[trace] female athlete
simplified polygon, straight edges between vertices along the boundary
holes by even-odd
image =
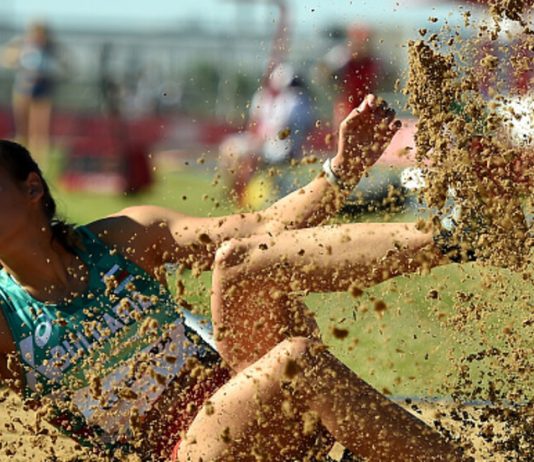
[[[23,147],[7,141],[0,141],[0,375],[10,386],[41,406],[48,405],[53,423],[76,438],[120,459],[126,452],[137,452],[145,460],[158,460],[173,451],[178,461],[304,460],[319,436],[326,433],[367,460],[460,460],[455,448],[436,432],[371,388],[326,350],[307,311],[287,293],[300,286],[319,291],[345,288],[350,274],[371,283],[384,277],[384,259],[396,263],[387,275],[409,270],[419,263],[407,259],[407,253],[428,243],[429,236],[404,225],[357,225],[353,228],[313,228],[298,235],[286,231],[318,225],[338,210],[341,200],[382,152],[399,126],[392,110],[371,95],[341,124],[338,154],[325,166],[325,173],[262,212],[203,219],[152,206],[136,206],[80,227],[70,227],[55,217],[55,203],[37,165]],[[215,265],[213,297],[214,342],[201,324],[177,303],[166,289],[162,267],[166,263],[208,269]],[[330,243],[338,240],[343,243],[331,254]],[[255,259],[268,249],[269,261]]]

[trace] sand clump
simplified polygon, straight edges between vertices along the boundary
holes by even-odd
[[[491,14],[497,19],[505,17],[511,20],[520,22],[524,27],[527,23],[524,17],[527,13],[528,9],[532,7],[532,0],[490,0],[489,2]]]
[[[426,177],[426,185],[421,194],[421,199],[445,216],[453,211],[452,199],[460,209],[450,240],[463,254],[474,253],[479,264],[499,266],[523,272],[525,278],[532,280],[532,226],[528,226],[524,215],[532,212],[532,153],[534,149],[532,127],[520,140],[512,139],[510,128],[534,114],[520,114],[514,108],[514,102],[528,100],[532,81],[527,81],[526,88],[517,84],[521,76],[532,76],[534,37],[528,17],[531,0],[491,0],[490,5],[491,21],[472,24],[469,12],[465,12],[465,26],[473,28],[471,38],[461,39],[462,34],[445,24],[436,35],[409,43],[409,77],[404,91],[408,96],[408,106],[418,119],[416,139],[416,158]],[[479,350],[453,359],[460,374],[450,378],[448,386],[458,407],[448,412],[448,417],[458,423],[459,435],[465,435],[468,429],[476,428],[479,436],[492,448],[490,452],[496,460],[531,461],[534,454],[533,375],[533,343],[525,341],[528,322],[516,323],[512,313],[496,312],[493,304],[481,302],[475,293],[459,293],[454,304],[455,314],[445,322],[458,333],[458,344],[474,338],[479,340]],[[482,402],[478,423],[464,409],[464,402]],[[509,294],[514,288],[506,287],[496,276],[484,282]],[[461,436],[461,445],[470,453],[472,441]],[[513,33],[503,30],[504,20],[513,22]],[[533,303],[522,296],[516,298],[518,305]],[[499,319],[510,319],[510,325],[500,325]],[[439,212],[434,224],[441,225]]]
[[[516,92],[505,79],[499,79],[496,69],[503,64],[499,55],[489,52],[480,57],[481,43],[490,44],[490,50],[500,45],[490,43],[498,38],[487,26],[482,26],[475,38],[461,41],[458,34],[446,27],[426,40],[413,41],[409,43],[410,70],[405,92],[408,96],[408,105],[418,120],[416,139],[416,157],[428,180],[422,196],[429,206],[442,211],[443,215],[450,213],[452,205],[447,199],[453,190],[454,203],[461,208],[461,215],[452,239],[459,247],[472,249],[480,261],[515,269],[523,264],[529,253],[532,243],[522,209],[521,199],[532,194],[532,166],[529,160],[531,139],[519,146],[511,140],[506,129],[512,119],[519,117],[508,104]],[[523,72],[527,62],[519,52],[509,61],[515,73]],[[494,10],[507,17],[517,17],[517,6],[507,8],[503,4]],[[533,46],[531,32],[526,25],[521,33],[524,37],[523,46]],[[518,181],[518,170],[524,181]]]

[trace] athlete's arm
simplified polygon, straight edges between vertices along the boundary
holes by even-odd
[[[340,126],[337,153],[331,163],[333,171],[347,187],[343,191],[332,185],[321,174],[304,187],[286,196],[265,210],[259,213],[261,220],[258,224],[258,217],[253,215],[247,218],[256,224],[254,234],[265,232],[277,233],[286,230],[317,226],[335,214],[350,191],[360,180],[366,169],[376,162],[398,129],[400,122],[394,120],[395,112],[387,107],[386,103],[379,103],[374,95],[368,95],[359,107],[351,112]]]
[[[351,188],[341,190],[332,184],[321,174],[307,185],[283,198],[265,210],[254,213],[245,213],[216,218],[191,217],[174,210],[153,206],[140,206],[128,208],[107,218],[91,224],[91,228],[109,243],[118,246],[118,250],[124,253],[146,268],[155,268],[166,262],[181,263],[187,266],[198,264],[207,267],[211,266],[215,250],[227,239],[248,237],[254,234],[274,234],[287,230],[296,229],[318,225],[338,211],[343,199]],[[347,117],[340,127],[338,151],[331,165],[335,174],[348,186],[355,186],[367,168],[376,162],[398,128],[398,122],[394,122],[394,112],[383,103],[378,105],[376,97],[369,95],[362,104]]]

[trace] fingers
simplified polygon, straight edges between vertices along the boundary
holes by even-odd
[[[384,100],[380,98],[380,99],[377,103],[376,108],[377,106],[376,115],[381,119],[386,119],[388,124],[392,122],[395,116],[395,110],[389,107],[388,103]]]
[[[342,123],[346,126],[351,125],[357,120],[366,119],[376,125],[380,124],[387,127],[394,121],[396,113],[394,109],[390,108],[386,101],[372,94],[368,94],[357,108],[352,110]],[[397,131],[399,128],[392,127]]]
[[[396,113],[394,109],[387,107],[384,111],[385,118],[389,120],[391,123],[395,117]]]
[[[378,100],[378,98],[373,94],[369,94],[364,98],[364,102],[366,102],[369,107],[373,107],[377,104]]]
[[[380,98],[379,103],[378,101],[377,107],[381,110],[385,111],[389,109],[388,104],[384,99]]]
[[[371,108],[373,108],[375,104],[376,98],[374,95],[370,94],[365,97],[357,108],[353,109],[349,115],[348,115],[347,119],[350,119],[359,114],[365,113],[366,112],[370,112]]]
[[[372,112],[376,119],[382,120],[386,119],[388,125],[394,119],[395,115],[394,109],[390,108],[387,102],[383,99],[379,98],[372,94],[368,94],[364,99],[362,103],[358,109],[360,113],[367,111],[365,110]]]
[[[396,120],[394,120],[390,125],[390,129],[395,131],[395,132],[402,128],[402,121],[398,119]]]
[[[374,109],[376,104],[377,99],[375,95],[370,94],[365,97],[357,108],[353,109],[343,121],[342,124],[346,125],[355,120],[364,116],[368,116],[372,115]]]

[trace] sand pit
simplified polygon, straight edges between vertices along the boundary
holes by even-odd
[[[26,462],[30,460],[37,462],[45,462],[58,461],[64,462],[87,461],[105,461],[105,459],[92,455],[68,438],[61,435],[50,425],[43,423],[41,431],[37,434],[34,429],[36,416],[34,411],[23,411],[20,399],[12,393],[4,389],[0,393],[6,399],[0,405],[0,423],[1,433],[0,460],[10,460],[16,462]],[[469,405],[459,407],[446,401],[419,400],[414,398],[398,400],[401,405],[430,425],[437,421],[453,434],[461,433],[464,438],[470,441],[472,446],[469,452],[474,458],[476,462],[504,462],[509,459],[494,453],[492,443],[492,435],[502,430],[502,423],[481,417],[483,406]],[[138,460],[135,456],[131,456],[122,460],[134,462]],[[339,452],[339,448],[335,448],[331,454],[335,457]],[[457,416],[456,420],[452,418],[451,414]],[[469,422],[468,428],[464,425]]]
[[[29,460],[46,462],[55,460],[62,461],[73,461],[80,456],[88,456],[74,441],[61,435],[51,426],[45,422],[36,425],[38,418],[36,412],[23,410],[22,402],[15,394],[4,388],[0,390],[0,446],[0,460],[10,460],[18,462],[25,462]],[[40,430],[36,431],[39,426]]]

